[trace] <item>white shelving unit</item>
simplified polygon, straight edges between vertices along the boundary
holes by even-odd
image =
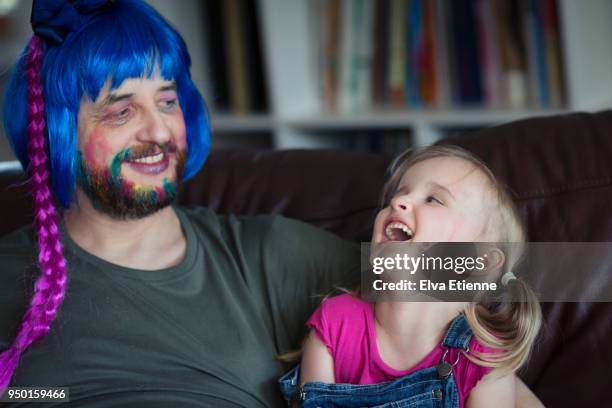
[[[372,112],[358,115],[331,115],[322,113],[316,74],[316,57],[313,53],[314,47],[310,43],[315,37],[309,11],[313,1],[299,0],[259,0],[264,58],[271,104],[270,125],[277,148],[317,147],[329,147],[329,137],[323,142],[316,132],[327,132],[372,129],[406,129],[412,132],[417,144],[427,144],[438,140],[447,128],[484,127],[532,116],[552,115],[563,112],[558,110],[506,110],[466,109],[435,111]],[[612,35],[612,2],[608,0],[559,0],[559,9],[566,82],[568,110],[599,110],[612,107],[612,48],[608,45]]]
[[[334,147],[343,143],[350,132],[390,130],[405,130],[412,135],[417,144],[425,144],[437,141],[448,129],[485,127],[526,117],[561,113],[548,110],[494,110],[480,109],[388,111],[349,115],[332,115],[324,113],[321,104],[317,74],[317,58],[313,44],[317,27],[311,16],[311,7],[316,0],[257,0],[265,78],[268,88],[269,113],[241,116],[211,111],[211,125],[213,133],[213,146],[258,146],[281,148],[301,148]],[[558,0],[565,73],[568,110],[594,111],[612,107],[612,23],[612,0]],[[183,0],[176,2],[165,0],[147,0],[172,22],[186,40],[192,59],[192,75],[196,84],[208,101],[214,100],[209,91],[214,88],[211,79],[203,26],[203,2],[199,0]],[[30,0],[23,0],[12,16],[16,26],[25,28],[15,41],[13,52],[6,50],[7,58],[12,61],[28,36]],[[0,158],[8,161],[14,159],[3,139],[0,145]]]

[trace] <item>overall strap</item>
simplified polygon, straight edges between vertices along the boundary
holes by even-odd
[[[459,314],[451,323],[449,328],[442,342],[442,345],[448,348],[458,348],[467,350],[471,339],[473,335],[473,332],[463,314]]]

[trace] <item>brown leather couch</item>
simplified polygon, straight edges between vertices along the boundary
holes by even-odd
[[[482,157],[499,177],[511,187],[528,228],[530,241],[562,242],[571,241],[612,241],[612,110],[595,114],[582,113],[524,120],[488,129],[452,140]],[[181,190],[179,200],[186,205],[204,205],[222,213],[251,214],[276,213],[303,220],[334,232],[350,240],[367,241],[389,158],[380,155],[334,151],[260,151],[214,151],[203,170]],[[530,363],[520,375],[548,407],[611,406],[610,387],[612,383],[612,303],[548,303],[543,305],[545,326]],[[1,235],[31,220],[31,208],[24,185],[14,186],[19,172],[1,171],[0,176]],[[604,286],[612,284],[612,254],[579,272],[586,279]]]

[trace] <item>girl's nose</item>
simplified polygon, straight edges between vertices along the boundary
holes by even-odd
[[[404,196],[397,196],[392,199],[390,204],[391,208],[397,211],[405,211],[412,207],[411,206],[410,201]]]

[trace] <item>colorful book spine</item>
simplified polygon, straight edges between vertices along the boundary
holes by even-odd
[[[454,84],[453,71],[450,66],[450,55],[452,55],[452,44],[450,43],[449,24],[450,18],[448,8],[448,2],[444,0],[435,1],[434,19],[435,23],[434,34],[434,49],[436,61],[437,61],[435,74],[437,87],[436,88],[436,97],[437,107],[442,109],[450,107],[452,105]]]
[[[250,111],[250,100],[247,73],[247,64],[246,49],[243,19],[244,12],[243,8],[244,4],[239,0],[227,0],[222,3],[224,20],[226,30],[227,63],[229,78],[229,92],[230,108],[233,113],[240,114],[244,114]]]
[[[565,104],[565,92],[564,87],[562,56],[561,52],[559,26],[557,6],[556,0],[541,0],[540,5],[544,35],[544,40],[546,53],[550,98],[550,106],[553,108],[562,108]]]
[[[324,105],[328,111],[335,112],[337,109],[337,98],[339,70],[339,52],[340,22],[341,0],[324,0],[318,4],[320,12],[319,17],[322,21],[322,41],[320,41],[323,54],[321,58],[322,80],[322,88]]]
[[[522,20],[518,1],[495,0],[495,9],[498,27],[500,28],[500,46],[502,53],[502,79],[504,91],[506,107],[513,109],[521,109],[527,107],[527,88],[525,54],[525,50],[523,40]]]
[[[535,52],[537,75],[537,80],[539,91],[539,106],[545,108],[550,108],[550,102],[548,71],[546,56],[545,43],[542,20],[541,8],[540,7],[539,0],[530,0],[530,6],[531,22],[533,25]]]
[[[372,75],[373,55],[374,49],[373,45],[374,15],[374,0],[359,0],[355,5],[355,15],[353,20],[355,37],[355,52],[353,60],[354,84],[355,93],[354,110],[358,112],[362,112],[370,109],[372,100]]]
[[[495,17],[493,7],[493,2],[489,0],[476,0],[475,5],[480,55],[480,59],[483,89],[483,96],[486,108],[500,108],[502,104],[502,100],[503,96],[501,86],[501,67],[498,28],[495,22]]]
[[[435,30],[436,19],[435,1],[425,0],[423,3],[423,54],[420,91],[425,106],[431,108],[437,105],[437,67],[436,49],[438,45],[438,41],[436,37]]]
[[[321,85],[323,104],[327,110],[353,113],[386,107],[394,109],[468,107],[524,109],[530,107],[563,107],[565,96],[557,0],[319,0],[317,10],[319,43]]]
[[[451,2],[452,4],[452,23],[454,48],[455,52],[454,56],[457,73],[457,80],[459,93],[458,97],[458,101],[461,106],[479,105],[483,102],[482,91],[480,61],[476,28],[474,8],[474,2],[470,0],[455,0]]]
[[[406,87],[407,103],[409,107],[416,108],[421,107],[423,104],[420,85],[423,81],[424,61],[424,45],[422,0],[410,0],[408,6],[406,19],[407,27],[406,34],[407,54],[409,57],[406,64]]]
[[[391,105],[395,108],[401,108],[405,107],[406,101],[405,89],[406,75],[406,49],[405,45],[406,31],[405,17],[407,12],[407,0],[391,0],[391,9],[390,14],[391,18],[390,41],[389,84],[389,92]]]
[[[353,94],[352,85],[354,45],[353,30],[354,1],[350,0],[343,0],[342,5],[340,44],[340,63],[338,89],[338,108],[341,113],[351,113],[353,110]]]
[[[372,95],[374,107],[382,107],[386,105],[388,97],[387,92],[388,66],[389,56],[389,0],[376,0],[374,6],[374,28],[372,82]]]

